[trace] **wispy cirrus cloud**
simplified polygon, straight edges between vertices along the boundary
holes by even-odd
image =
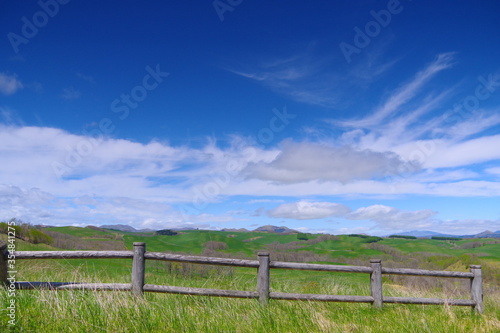
[[[24,121],[22,119],[15,110],[11,109],[12,108],[0,106],[0,121],[5,124],[17,126],[18,125],[24,125]]]
[[[327,72],[323,70],[324,66],[322,65],[326,60],[311,61],[308,56],[304,55],[266,64],[249,69],[228,69],[233,73],[258,82],[281,94],[285,95],[296,101],[326,107],[333,107],[341,102],[339,93],[340,83],[340,77],[333,72]]]
[[[84,74],[80,72],[76,72],[75,75],[79,78],[83,80],[89,82],[87,83],[95,84],[95,80],[93,76]]]
[[[301,52],[285,57],[268,58],[262,62],[244,61],[245,65],[224,66],[225,69],[235,74],[255,81],[278,93],[286,96],[295,101],[327,108],[335,108],[342,107],[352,102],[353,94],[357,95],[366,89],[378,78],[390,70],[400,59],[383,60],[384,48],[379,49],[363,58],[358,65],[345,67],[344,62],[339,62],[335,56],[320,55],[317,51],[317,43],[312,43]]]
[[[82,96],[81,91],[78,90],[72,87],[68,87],[70,88],[64,88],[62,94],[61,93],[60,97],[66,100],[71,100],[78,99]]]
[[[390,93],[381,103],[363,118],[347,120],[328,119],[327,122],[342,132],[337,141],[338,144],[354,147],[359,150],[368,149],[375,152],[393,152],[405,162],[418,164],[424,172],[434,168],[472,167],[477,164],[496,161],[500,158],[494,147],[498,146],[498,137],[493,130],[500,125],[500,110],[496,107],[485,108],[489,97],[496,93],[500,83],[499,76],[495,74],[478,77],[477,86],[461,97],[450,98],[457,95],[457,84],[444,88],[440,92],[434,83],[430,88],[429,83],[445,70],[452,68],[455,63],[455,52],[439,54],[432,62],[416,73],[412,79]],[[395,177],[402,181],[417,179],[408,174],[403,177]],[[465,181],[468,173],[462,173]]]
[[[22,83],[17,77],[18,76],[14,74],[0,73],[0,93],[4,94],[5,95],[10,95],[14,94],[19,90],[23,88],[23,84]]]
[[[388,98],[384,101],[382,105],[374,110],[370,115],[364,118],[356,120],[340,121],[338,125],[345,127],[368,128],[379,125],[382,122],[388,117],[397,112],[401,112],[401,107],[408,102],[418,94],[429,80],[431,80],[435,75],[444,70],[452,67],[454,63],[454,52],[439,54],[435,60],[422,70],[418,72],[412,80],[402,86],[397,90]]]

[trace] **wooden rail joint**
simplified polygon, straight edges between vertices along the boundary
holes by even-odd
[[[382,278],[382,268],[381,259],[370,259],[370,263],[372,270],[370,274],[370,281],[371,295],[373,298],[373,307],[378,308],[382,308],[383,304]]]
[[[482,270],[481,265],[470,265],[470,272],[474,275],[471,279],[471,283],[470,287],[471,289],[471,299],[475,302],[475,306],[473,308],[476,312],[480,314],[484,312],[483,300],[482,277]]]
[[[143,242],[133,242],[133,252],[132,275],[132,292],[135,296],[142,297],[144,292],[145,276],[145,259],[144,255],[145,255],[146,244]]]
[[[0,286],[7,286],[8,282],[8,258],[7,243],[0,241]]]
[[[257,282],[257,289],[259,297],[259,302],[264,305],[268,303],[270,291],[270,254],[267,252],[259,252],[258,255],[259,264]]]

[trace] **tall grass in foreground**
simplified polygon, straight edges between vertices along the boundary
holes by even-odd
[[[486,303],[486,313],[482,316],[472,315],[469,308],[438,306],[388,305],[382,310],[373,309],[369,304],[357,304],[281,301],[271,301],[268,306],[262,306],[255,300],[247,300],[160,294],[146,294],[143,300],[138,299],[125,292],[61,291],[22,291],[17,297],[19,321],[13,331],[24,332],[265,332],[446,332],[500,332],[499,312],[500,300],[496,294],[495,298],[488,297]],[[6,306],[5,293],[2,293],[2,305]],[[2,332],[6,331],[5,321],[2,317]]]

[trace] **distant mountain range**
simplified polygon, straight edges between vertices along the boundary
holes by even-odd
[[[488,230],[477,234],[461,235],[457,235],[440,233],[431,231],[422,231],[415,230],[411,231],[394,234],[395,235],[414,236],[420,238],[443,237],[447,237],[468,238],[500,238],[500,230],[493,232]]]
[[[254,232],[261,232],[276,233],[285,234],[294,233],[298,233],[298,231],[289,228],[284,226],[279,226],[265,225],[252,230]],[[131,226],[122,224],[117,224],[115,225],[104,225],[100,226],[100,228],[113,230],[117,230],[125,232],[153,232],[157,230],[151,229],[137,229]],[[251,231],[244,228],[235,229],[237,228],[226,228],[221,230],[227,232],[248,232]],[[177,231],[188,230],[193,230],[196,228],[169,228],[169,230]]]
[[[225,229],[221,229],[221,231],[228,232],[251,232],[247,229],[243,228],[235,229],[237,228],[223,228]]]
[[[477,234],[463,235],[446,234],[430,231],[413,230],[412,231],[403,232],[392,235],[413,236],[419,238],[444,237],[471,238],[500,238],[500,230],[493,232],[488,230]],[[299,231],[283,226],[264,225],[251,231],[258,232],[273,233],[286,234],[299,233]],[[154,229],[136,229],[132,226],[120,224],[114,225],[103,225],[99,228],[117,230],[125,232],[154,232]],[[221,230],[225,232],[249,232],[250,230],[243,228],[235,229],[237,228],[226,228]],[[196,228],[171,228],[170,230],[176,231],[189,230],[193,230]]]
[[[280,227],[269,225],[265,225],[253,230],[255,232],[259,232],[278,233],[285,234],[294,233],[298,233],[298,231],[288,228],[284,226],[280,226]]]
[[[134,227],[127,225],[119,224],[115,224],[117,225],[103,225],[99,227],[105,229],[116,230],[126,232],[149,232],[156,231],[153,229],[135,229]]]

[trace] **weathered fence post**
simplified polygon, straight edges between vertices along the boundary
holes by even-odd
[[[259,297],[259,302],[262,304],[268,304],[270,285],[270,258],[268,252],[259,252],[258,254],[259,266],[258,270],[257,289]]]
[[[8,283],[8,279],[7,281],[8,275],[8,271],[7,250],[7,244],[5,243],[0,242],[0,285],[7,285]]]
[[[470,265],[470,271],[474,275],[471,281],[471,299],[475,301],[476,305],[472,308],[478,313],[484,313],[483,301],[482,278],[482,272],[481,265]]]
[[[373,307],[377,308],[381,308],[383,305],[382,282],[382,265],[380,259],[371,259],[370,264],[373,271],[370,275],[370,279],[371,295],[374,299],[373,303]]]
[[[144,290],[143,290],[145,278],[145,260],[144,256],[145,250],[145,242],[133,242],[133,252],[132,275],[132,293],[136,296],[142,297]]]

